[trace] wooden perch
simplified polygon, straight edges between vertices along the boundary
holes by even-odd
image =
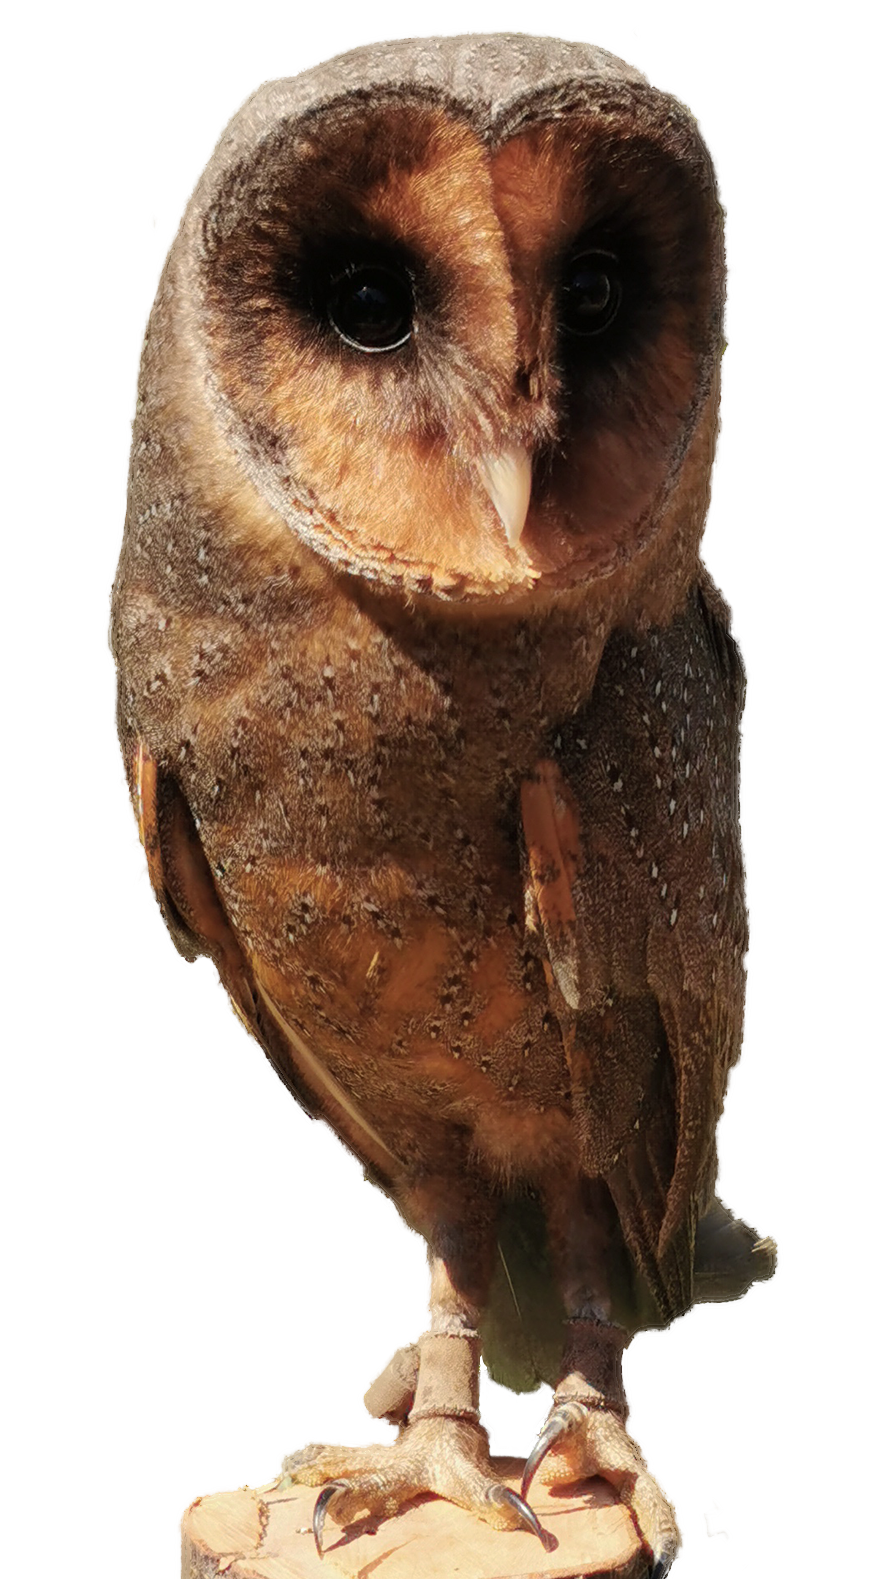
[[[631,1518],[610,1487],[601,1480],[589,1480],[565,1492],[534,1484],[531,1501],[553,1544],[548,1552],[527,1531],[498,1532],[455,1506],[432,1496],[416,1499],[397,1516],[378,1524],[366,1519],[342,1531],[328,1518],[323,1561],[317,1557],[310,1523],[318,1489],[300,1486],[249,1488],[197,1498],[184,1516],[182,1579],[360,1579],[606,1579],[645,1579],[649,1568]],[[523,1465],[516,1459],[493,1460],[503,1481],[518,1490]]]

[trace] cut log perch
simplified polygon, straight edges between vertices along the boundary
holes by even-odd
[[[298,1486],[244,1489],[197,1498],[184,1516],[182,1579],[369,1579],[646,1579],[648,1564],[631,1518],[608,1484],[596,1478],[564,1490],[534,1484],[531,1501],[551,1541],[547,1552],[528,1531],[497,1532],[460,1508],[432,1496],[418,1498],[395,1517],[379,1523],[366,1519],[341,1531],[332,1519],[326,1520],[324,1560],[317,1556],[310,1524],[318,1488]],[[494,1460],[502,1481],[518,1490],[523,1465],[516,1459]]]

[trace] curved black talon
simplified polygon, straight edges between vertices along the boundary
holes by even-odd
[[[570,1434],[580,1422],[584,1415],[584,1406],[578,1402],[567,1402],[554,1410],[539,1437],[527,1460],[522,1480],[521,1493],[522,1498],[526,1498],[529,1487],[541,1463],[550,1450],[564,1437]]]
[[[672,1564],[672,1560],[664,1557],[660,1557],[655,1560],[654,1565],[651,1571],[650,1579],[666,1579],[671,1570]]]
[[[323,1557],[322,1541],[324,1525],[330,1502],[340,1491],[348,1488],[348,1483],[343,1480],[334,1480],[323,1487],[316,1500],[312,1517],[312,1527],[318,1556]]]
[[[516,1511],[527,1528],[537,1536],[546,1550],[550,1549],[548,1538],[536,1515],[523,1496],[503,1485],[496,1485],[489,1490],[488,1495],[489,1500],[496,1503],[506,1503]]]

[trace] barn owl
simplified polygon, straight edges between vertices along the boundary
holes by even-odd
[[[228,126],[191,200],[162,276],[143,351],[124,543],[112,604],[121,741],[153,887],[179,951],[212,957],[237,1012],[303,1108],[329,1123],[430,1249],[430,1330],[398,1355],[368,1393],[369,1408],[399,1425],[397,1441],[375,1448],[309,1447],[287,1461],[292,1479],[319,1486],[314,1529],[321,1550],[325,1520],[387,1515],[429,1489],[498,1527],[543,1531],[528,1498],[536,1474],[557,1484],[601,1473],[630,1509],[657,1579],[667,1574],[680,1541],[673,1511],[627,1432],[621,1354],[636,1331],[669,1323],[698,1300],[735,1298],[774,1269],[774,1251],[715,1197],[716,1124],[741,1036],[746,935],[737,799],[738,727],[745,683],[726,608],[699,560],[716,434],[724,284],[722,219],[711,162],[690,113],[633,69],[596,47],[514,36],[477,36],[372,46],[259,90]],[[480,1356],[494,1377],[519,1390],[550,1382],[555,1394],[518,1495],[498,1481],[477,1407]]]

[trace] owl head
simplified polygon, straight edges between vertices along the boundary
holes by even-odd
[[[293,547],[383,589],[475,608],[557,597],[633,575],[674,540],[686,559],[702,531],[714,438],[724,285],[722,225],[711,162],[690,113],[616,58],[589,46],[510,36],[473,36],[362,48],[297,78],[267,84],[250,99],[226,130],[185,214],[149,329],[142,403],[191,491],[240,534],[288,534]]]

